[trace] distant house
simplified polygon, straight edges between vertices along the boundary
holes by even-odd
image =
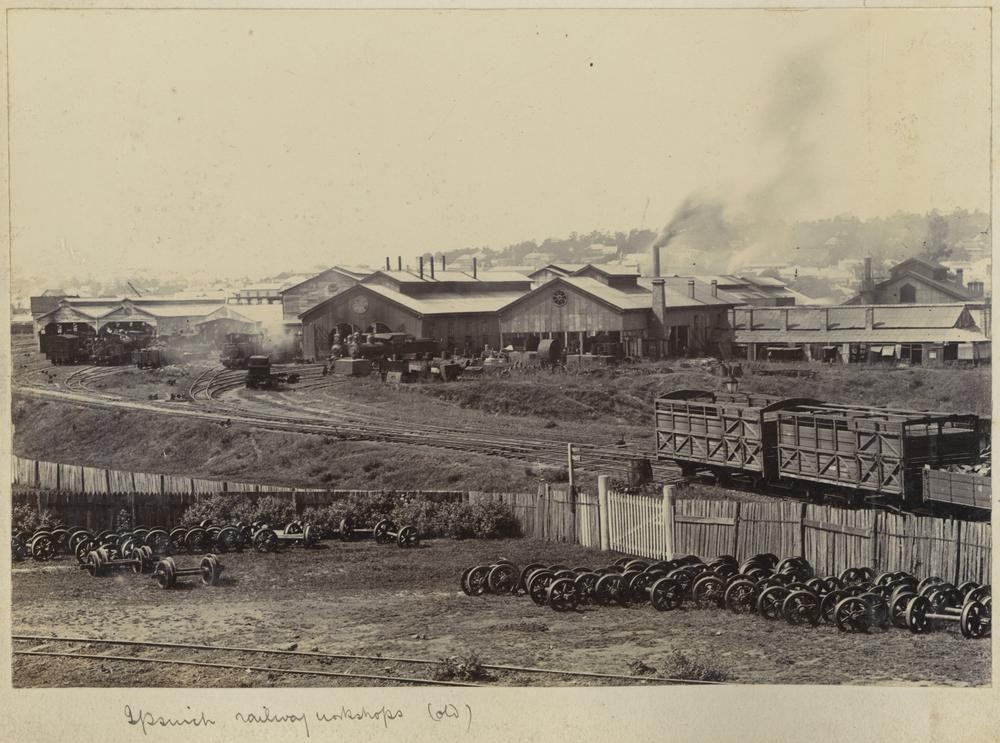
[[[965,287],[962,269],[953,274],[944,266],[918,258],[910,258],[891,268],[889,278],[875,283],[871,269],[871,258],[866,258],[860,292],[845,303],[850,305],[867,304],[883,305],[890,304],[939,304],[974,301],[983,297],[981,282]]]

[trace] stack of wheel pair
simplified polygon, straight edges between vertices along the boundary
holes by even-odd
[[[69,547],[81,564],[86,563],[90,552],[100,549],[112,550],[120,554],[130,554],[134,549],[147,546],[152,554],[163,554],[170,550],[169,538],[166,530],[158,527],[137,527],[136,529],[114,532],[109,530],[93,533],[88,530],[80,530],[73,533],[69,540]]]
[[[160,554],[177,554],[185,552],[189,554],[240,552],[251,545],[253,533],[261,525],[238,522],[234,524],[216,525],[210,520],[204,520],[192,527],[178,527],[169,531],[169,550],[163,550]]]
[[[21,561],[30,556],[34,561],[47,561],[63,555],[69,555],[73,554],[77,542],[83,535],[92,536],[89,531],[77,526],[68,526],[62,523],[51,526],[39,527],[29,534],[19,531],[12,533],[12,561]]]
[[[621,558],[612,564],[595,568],[532,563],[520,570],[507,559],[468,568],[463,574],[460,582],[462,590],[469,595],[480,595],[484,593],[526,595],[539,606],[547,606],[556,611],[571,611],[582,605],[594,604],[604,606],[633,606],[648,603],[661,612],[676,608],[685,599],[694,580],[707,566],[695,555],[674,560],[654,562],[628,557]],[[713,567],[736,569],[727,561],[713,561]]]
[[[902,571],[875,574],[870,567],[853,567],[845,569],[839,576],[811,577],[799,580],[786,568],[779,567],[774,572],[729,578],[721,605],[736,613],[755,612],[767,620],[785,619],[789,624],[834,624],[841,632],[858,633],[892,626],[922,633],[952,619],[957,622],[964,636],[969,638],[987,635],[990,630],[990,588],[971,581],[957,588],[934,576],[920,581],[913,575]]]

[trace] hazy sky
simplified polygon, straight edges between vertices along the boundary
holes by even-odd
[[[9,15],[13,269],[35,272],[46,263],[110,272],[190,267],[193,272],[270,272],[322,263],[382,262],[383,256],[480,246],[642,225],[659,228],[689,193],[704,193],[765,218],[790,220],[852,213],[865,217],[905,211],[989,209],[989,11],[949,10],[707,11],[502,11],[494,12],[12,11]]]

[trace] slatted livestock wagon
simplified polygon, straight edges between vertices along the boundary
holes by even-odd
[[[778,474],[781,479],[814,482],[822,493],[823,486],[854,491],[857,495],[883,497],[910,507],[919,505],[923,499],[922,477],[925,466],[937,469],[953,464],[973,464],[979,461],[978,417],[971,415],[866,408],[858,406],[795,403],[780,407],[772,413],[777,422],[778,442]]]
[[[774,420],[765,417],[767,413],[796,401],[760,394],[726,393],[697,390],[678,390],[659,397],[655,403],[656,434],[658,459],[674,461],[686,476],[707,468],[723,480],[738,472],[755,480],[775,481],[778,476],[778,460]]]
[[[680,389],[656,399],[655,410],[658,459],[675,462],[686,476],[705,469],[724,482],[736,477],[748,480],[755,486],[784,487],[811,498],[828,494],[847,496],[856,502],[876,500],[911,509],[929,500],[949,502],[946,496],[928,498],[925,478],[951,465],[979,463],[981,456],[981,428],[978,416],[873,408],[825,403],[806,399],[784,399],[763,395]],[[976,499],[975,507],[983,507],[981,497]]]

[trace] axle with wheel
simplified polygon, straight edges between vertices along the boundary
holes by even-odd
[[[81,569],[87,570],[94,577],[107,574],[110,570],[118,568],[129,568],[135,573],[147,573],[151,565],[149,554],[145,548],[135,550],[127,556],[117,557],[107,549],[99,548],[90,552],[85,563],[81,565]]]
[[[172,557],[166,557],[159,561],[154,568],[152,576],[162,589],[168,589],[174,586],[178,577],[189,576],[199,576],[203,585],[210,586],[218,585],[222,571],[224,567],[215,556],[210,554],[205,556],[201,561],[198,567],[186,568],[178,568]]]
[[[293,543],[300,544],[305,548],[311,548],[318,543],[318,535],[310,524],[306,524],[303,528],[300,523],[298,529],[294,524],[298,522],[289,525],[291,532],[287,528],[283,531],[271,529],[268,525],[264,525],[253,534],[253,546],[259,552],[272,552],[276,550],[283,544],[289,544]]]
[[[934,623],[957,622],[962,636],[970,640],[991,635],[991,615],[987,606],[976,600],[968,601],[960,607],[948,605],[935,605],[930,597],[914,596],[906,607],[906,625],[914,633],[924,633],[934,628]]]

